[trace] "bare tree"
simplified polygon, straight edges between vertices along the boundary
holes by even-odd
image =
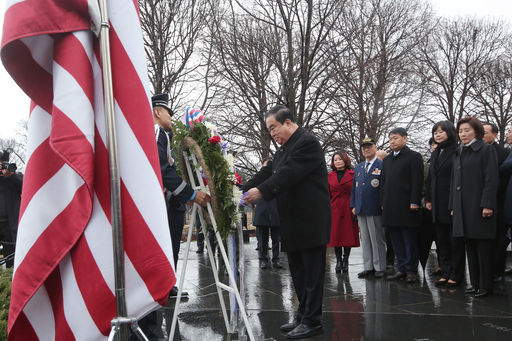
[[[415,60],[417,49],[417,44],[428,32],[432,18],[432,12],[429,6],[419,1],[393,0],[354,0],[347,6],[338,21],[331,42],[331,51],[336,62],[333,71],[335,78],[330,87],[335,105],[331,115],[331,124],[335,128],[335,132],[327,143],[331,149],[345,149],[355,157],[361,159],[359,143],[365,136],[373,138],[382,144],[386,143],[386,134],[392,126],[399,125],[409,128],[420,127],[424,112],[425,92],[415,70]]]
[[[453,122],[472,112],[474,103],[473,98],[470,94],[473,89],[476,80],[487,64],[501,54],[506,41],[507,35],[503,22],[484,19],[461,18],[457,19],[441,19],[436,23],[435,28],[425,39],[421,45],[421,53],[419,59],[421,66],[420,74],[424,75],[424,81],[428,86],[428,93],[434,97],[433,107],[447,119]]]
[[[199,66],[201,61],[195,54],[201,33],[208,20],[210,1],[206,0],[175,0],[171,1],[153,0],[139,0],[140,13],[146,54],[148,58],[148,68],[150,80],[155,93],[170,93],[170,106],[174,109],[180,106],[181,102],[193,89],[193,85],[186,87],[190,82],[194,83],[194,72]]]
[[[285,104],[296,114],[297,122],[306,129],[318,132],[322,131],[328,119],[324,109],[330,100],[325,94],[328,90],[326,86],[331,76],[329,67],[332,61],[327,52],[327,39],[344,1],[259,0],[249,3],[238,1],[229,2],[229,11],[218,12],[216,20],[212,20],[210,40],[215,52],[211,69],[213,77],[210,85],[222,99],[214,104],[217,117],[222,119],[223,130],[232,143],[242,150],[242,154],[246,156],[251,153],[258,155],[257,159],[245,157],[247,169],[254,170],[257,162],[272,153],[271,140],[264,122],[264,113],[274,104]]]
[[[498,127],[500,132],[499,137],[499,144],[504,145],[506,140],[505,136],[508,125],[512,122],[512,59],[504,56],[486,64],[482,67],[473,87],[471,95],[481,107],[480,117],[489,122],[494,122]]]

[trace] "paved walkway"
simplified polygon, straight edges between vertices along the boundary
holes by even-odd
[[[345,274],[334,273],[335,257],[332,249],[328,248],[323,320],[325,333],[310,339],[313,340],[512,340],[512,277],[507,277],[495,286],[495,295],[485,298],[475,299],[464,294],[463,287],[451,290],[434,287],[435,277],[428,275],[432,271],[434,256],[430,257],[425,277],[420,271],[420,283],[412,284],[388,281],[384,279],[359,279],[356,274],[363,270],[361,248],[354,248],[350,257],[349,273]],[[258,340],[286,340],[285,336],[278,330],[280,325],[291,320],[291,313],[297,303],[294,295],[285,254],[282,254],[283,269],[259,270],[255,238],[251,236],[250,243],[244,245],[246,252],[246,299],[250,322]],[[238,338],[226,334],[213,277],[207,254],[196,254],[196,245],[193,241],[184,289],[189,292],[189,299],[181,304],[178,326],[179,334],[173,339],[198,341],[233,340]],[[162,341],[169,332],[175,300],[170,300],[168,306],[162,309],[159,315],[162,328]],[[178,274],[182,263],[180,258]],[[180,255],[184,253],[184,243]]]

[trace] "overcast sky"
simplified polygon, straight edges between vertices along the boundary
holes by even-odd
[[[16,132],[17,122],[28,117],[29,105],[29,101],[27,97],[18,87],[1,65],[0,68],[0,138],[14,137]],[[508,19],[512,24],[512,0],[430,0],[439,15],[450,17],[464,16],[468,15],[473,16],[489,16]],[[3,14],[6,2],[12,0],[0,0],[0,27],[3,27]]]

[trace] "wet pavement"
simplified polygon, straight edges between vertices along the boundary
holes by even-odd
[[[324,333],[308,340],[512,340],[512,277],[507,277],[495,285],[494,295],[483,298],[474,298],[464,294],[465,283],[458,288],[439,288],[434,285],[436,277],[429,275],[434,269],[435,252],[429,259],[425,276],[420,268],[420,282],[413,284],[389,281],[385,279],[359,279],[356,274],[363,270],[362,253],[360,248],[353,248],[349,261],[349,273],[337,275],[334,270],[336,259],[332,248],[328,248],[323,313]],[[285,254],[281,254],[282,269],[260,270],[258,262],[255,237],[250,237],[250,243],[245,244],[246,305],[250,323],[257,340],[285,340],[286,336],[279,331],[279,326],[291,320],[293,311],[297,304],[294,294]],[[211,268],[206,253],[196,254],[196,244],[192,242],[184,287],[189,293],[189,299],[181,303],[177,331],[174,340],[238,340],[237,335],[227,335]],[[166,307],[159,312],[163,341],[169,333],[175,300],[171,299]],[[181,245],[180,258],[184,255],[185,244]],[[179,274],[183,263],[181,258],[177,268]],[[220,278],[227,282],[227,275]]]

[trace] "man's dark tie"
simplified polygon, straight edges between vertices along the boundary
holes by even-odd
[[[366,162],[365,167],[365,174],[368,174],[369,170],[370,163],[368,162]]]

